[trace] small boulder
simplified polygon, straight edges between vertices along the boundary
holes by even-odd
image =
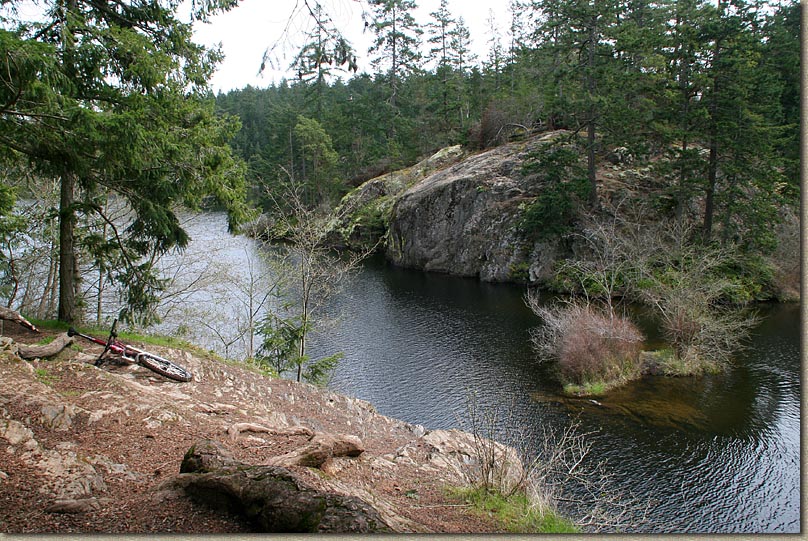
[[[184,456],[181,466],[180,472],[185,473],[189,472],[202,473],[209,472],[237,465],[238,463],[233,454],[230,450],[220,443],[213,440],[206,439],[199,442],[190,448]]]

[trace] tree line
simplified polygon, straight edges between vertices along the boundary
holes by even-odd
[[[800,7],[797,2],[765,3],[742,0],[655,2],[604,0],[512,1],[505,32],[491,16],[486,37],[489,52],[481,59],[471,54],[471,34],[462,18],[451,13],[445,0],[426,22],[413,20],[414,0],[369,1],[368,27],[374,34],[370,67],[360,66],[350,44],[331,26],[327,3],[306,2],[316,23],[293,60],[295,77],[264,89],[250,87],[214,96],[207,85],[221,52],[194,44],[191,23],[236,7],[237,0],[193,1],[191,22],[179,20],[177,2],[107,2],[64,0],[45,2],[33,17],[22,0],[10,0],[0,6],[0,224],[2,292],[6,305],[21,305],[20,296],[43,290],[42,297],[25,301],[68,322],[80,319],[87,308],[88,279],[93,275],[99,299],[104,284],[114,284],[123,294],[124,317],[147,322],[165,284],[155,265],[164,253],[187,245],[188,239],[176,212],[177,205],[227,208],[233,229],[252,216],[245,195],[260,203],[284,201],[275,190],[289,179],[298,184],[305,205],[329,208],[352,186],[453,143],[481,149],[501,143],[517,132],[564,129],[578,136],[586,163],[574,197],[597,208],[596,163],[615,149],[653,168],[665,184],[657,211],[683,216],[699,201],[700,237],[754,251],[771,250],[780,206],[798,200],[799,45]],[[41,279],[24,272],[21,251],[43,255]],[[539,166],[579,170],[563,155],[555,154]],[[20,213],[16,199],[34,201]]]
[[[298,76],[263,89],[249,87],[216,96],[217,108],[242,119],[242,127],[231,144],[247,164],[251,186],[272,185],[280,169],[311,185],[312,199],[333,201],[361,181],[412,162],[445,145],[461,143],[480,149],[503,142],[515,130],[568,129],[581,136],[585,153],[588,203],[596,207],[596,161],[616,147],[637,161],[652,163],[664,155],[655,172],[665,178],[668,209],[680,217],[696,198],[704,201],[700,232],[706,241],[718,234],[722,243],[741,241],[754,250],[772,246],[771,225],[780,204],[797,201],[799,156],[799,3],[770,3],[742,0],[648,2],[644,1],[512,0],[509,5],[510,21],[504,33],[491,15],[487,57],[478,60],[469,51],[472,38],[462,18],[453,16],[444,0],[427,22],[413,20],[414,0],[370,1],[375,39],[369,51],[371,71],[359,69],[344,40],[324,40],[320,23],[294,61]]]

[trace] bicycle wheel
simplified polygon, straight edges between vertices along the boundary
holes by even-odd
[[[137,359],[138,363],[155,372],[168,378],[178,381],[185,382],[190,381],[193,377],[189,371],[184,368],[156,355],[145,352],[137,354]]]

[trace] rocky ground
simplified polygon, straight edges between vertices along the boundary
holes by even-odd
[[[6,321],[0,364],[0,533],[241,533],[255,531],[255,525],[239,515],[197,504],[175,488],[184,454],[199,441],[213,440],[222,444],[241,464],[283,464],[303,482],[320,491],[356,497],[374,507],[394,532],[495,532],[496,523],[472,514],[468,507],[448,494],[446,488],[465,484],[463,471],[473,454],[468,435],[455,431],[431,431],[377,414],[371,404],[308,385],[266,377],[244,368],[181,350],[149,346],[149,350],[173,359],[194,372],[194,380],[187,383],[174,383],[140,366],[110,362],[99,368],[92,365],[101,348],[80,343],[49,359],[23,360],[13,353],[15,343],[35,343],[43,337]],[[294,465],[297,452],[315,442],[336,439],[352,444],[352,453],[331,453],[316,467]]]

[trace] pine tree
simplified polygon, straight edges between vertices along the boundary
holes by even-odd
[[[451,86],[453,79],[451,56],[451,35],[456,24],[448,9],[448,0],[442,0],[439,9],[431,14],[432,20],[428,22],[426,26],[428,35],[427,43],[431,45],[428,56],[435,61],[435,71],[440,83],[440,115],[445,130],[449,123]]]
[[[351,72],[355,73],[358,69],[357,59],[350,44],[335,27],[330,17],[326,15],[321,4],[317,1],[311,13],[313,27],[306,35],[307,42],[301,49],[295,57],[290,68],[296,71],[299,80],[313,87],[316,119],[321,119],[323,114],[323,106],[326,81],[335,69],[344,73]]]
[[[468,80],[469,76],[469,67],[474,65],[477,61],[476,55],[471,52],[471,35],[462,16],[457,19],[454,29],[449,31],[450,43],[450,60],[457,83],[456,83],[458,95],[457,103],[458,125],[462,129],[466,127],[470,120],[472,107]]]
[[[505,55],[501,37],[501,31],[494,14],[493,10],[489,10],[487,21],[488,29],[488,42],[489,46],[487,59],[483,65],[483,70],[489,77],[493,77],[492,94],[499,93],[501,86],[501,77],[504,69],[505,61]]]
[[[593,207],[598,205],[597,185],[596,154],[598,143],[598,128],[608,110],[605,98],[609,89],[604,83],[610,78],[609,70],[614,68],[614,42],[611,38],[618,20],[620,6],[609,0],[561,0],[542,5],[545,11],[537,30],[537,42],[550,44],[557,69],[555,73],[555,97],[563,115],[574,120],[576,129],[586,129],[587,176],[589,181],[589,202]]]

